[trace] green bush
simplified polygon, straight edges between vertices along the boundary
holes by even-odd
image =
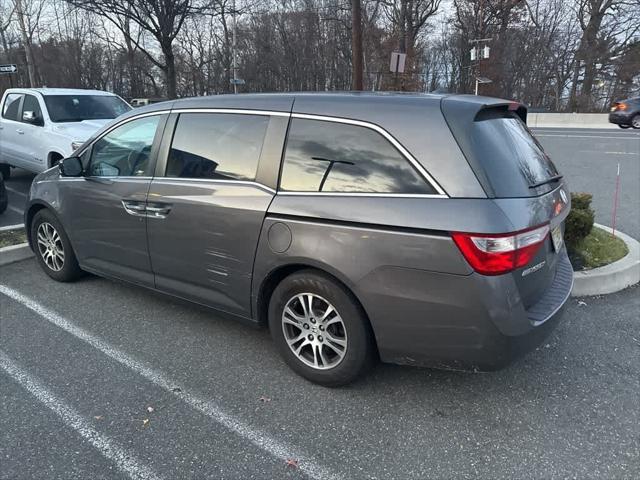
[[[590,210],[592,199],[592,195],[588,193],[581,192],[577,193],[571,193],[572,208],[579,210]]]
[[[592,195],[587,193],[571,193],[572,205],[572,209],[566,220],[565,239],[567,246],[570,251],[575,251],[580,242],[591,233],[593,226],[595,213],[591,207]]]

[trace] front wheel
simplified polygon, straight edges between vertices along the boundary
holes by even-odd
[[[31,240],[37,261],[46,274],[55,280],[62,282],[67,282],[75,280],[82,276],[82,271],[79,266],[67,235],[59,221],[50,211],[44,209],[37,212],[31,225]]]
[[[306,270],[294,274],[284,279],[273,292],[269,307],[269,323],[271,334],[280,353],[291,369],[312,382],[331,387],[344,385],[352,382],[365,373],[372,365],[375,358],[375,350],[372,331],[364,312],[351,293],[343,286],[330,277],[311,270]]]
[[[634,129],[640,129],[640,114],[636,114],[633,118],[631,124]]]

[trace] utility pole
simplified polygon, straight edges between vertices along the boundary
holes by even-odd
[[[234,94],[237,94],[237,86],[236,75],[237,71],[236,58],[236,45],[237,33],[236,10],[236,0],[232,0],[232,7],[233,11],[232,22],[232,73]]]
[[[476,62],[474,75],[475,79],[475,95],[479,95],[479,84],[484,83],[490,83],[491,80],[480,76],[481,59],[489,59],[490,51],[490,47],[485,44],[493,39],[491,38],[484,38],[482,39],[474,39],[470,41],[476,45],[470,49],[470,56],[471,62]],[[480,46],[484,43],[484,47]]]
[[[356,91],[363,90],[363,61],[362,38],[361,2],[361,0],[351,0],[352,10],[352,89]]]

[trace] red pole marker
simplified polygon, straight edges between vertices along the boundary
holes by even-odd
[[[613,235],[615,238],[616,227],[616,223],[617,211],[619,191],[620,171],[620,164],[618,161],[617,169],[616,186],[615,190],[614,203],[612,218],[612,227]]]

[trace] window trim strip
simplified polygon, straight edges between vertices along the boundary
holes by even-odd
[[[438,183],[401,143],[385,129],[373,123],[341,117],[336,117],[312,114],[294,113],[279,111],[227,108],[204,108],[177,108],[161,110],[139,114],[122,120],[103,132],[100,137],[95,139],[86,147],[77,153],[77,156],[82,155],[91,145],[114,129],[130,121],[154,115],[189,113],[221,113],[287,117],[347,124],[367,128],[375,131],[380,134],[392,144],[419,173],[428,184],[436,190],[437,194],[397,194],[378,192],[319,192],[283,191],[279,189],[275,190],[258,182],[251,182],[231,180],[199,179],[206,181],[215,181],[228,183],[249,184],[265,188],[279,195],[292,196],[337,196],[409,198],[450,198],[444,190]],[[169,177],[152,177],[156,178],[171,178]]]

